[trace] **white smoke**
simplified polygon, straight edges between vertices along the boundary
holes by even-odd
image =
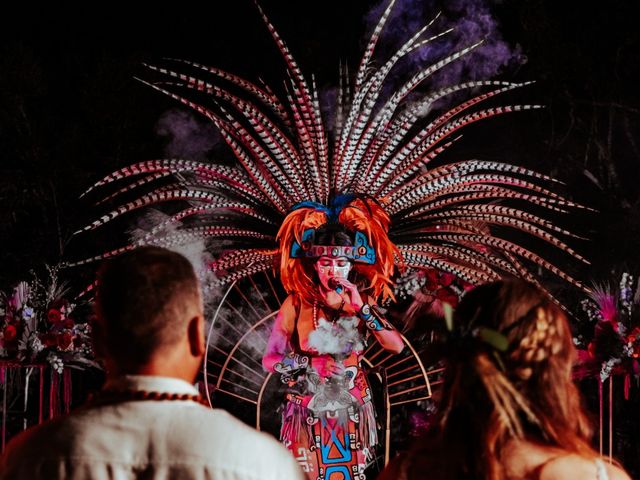
[[[313,348],[320,354],[343,355],[348,355],[354,351],[360,351],[364,350],[364,341],[363,336],[357,327],[359,322],[358,317],[344,317],[337,320],[335,324],[328,321],[324,318],[320,316],[317,328],[309,334],[308,342],[309,346]]]
[[[172,240],[173,235],[180,233],[181,222],[170,222],[152,235],[148,234],[153,228],[166,222],[171,216],[157,210],[150,210],[147,214],[138,219],[136,227],[129,231],[132,244],[139,245],[152,245],[162,247],[180,254],[189,260],[203,288],[205,311],[209,311],[209,309],[220,295],[219,290],[205,287],[212,285],[216,278],[207,266],[213,261],[213,257],[209,251],[207,243],[204,238],[192,238],[187,241],[178,241]]]

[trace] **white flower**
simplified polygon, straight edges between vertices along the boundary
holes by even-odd
[[[62,374],[64,369],[64,364],[62,360],[54,353],[52,352],[51,351],[47,357],[47,360],[50,364],[53,369],[59,374]]]
[[[30,347],[32,351],[36,354],[43,350],[44,346],[40,340],[38,336],[34,335],[31,338],[30,343]]]
[[[612,358],[603,363],[601,368],[600,375],[601,381],[603,382],[610,376],[614,366],[620,363],[622,361],[618,358]]]

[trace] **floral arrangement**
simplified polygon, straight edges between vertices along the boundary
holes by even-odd
[[[454,307],[458,304],[460,296],[471,287],[471,285],[459,279],[453,274],[433,269],[428,269],[419,271],[411,270],[402,275],[397,282],[394,293],[398,299],[404,299],[419,296],[421,303],[425,306],[431,306],[437,313],[442,314],[442,304],[446,303]]]
[[[67,291],[64,284],[59,283],[57,277],[57,269],[48,267],[48,278],[45,284],[34,275],[30,281],[22,281],[9,293],[0,293],[0,359],[24,363],[47,362],[60,374],[65,366],[76,368],[98,367],[93,355],[90,339],[90,326],[86,321],[81,320],[78,306],[65,298]]]
[[[631,376],[640,377],[640,310],[636,308],[640,301],[640,281],[627,273],[623,273],[618,288],[605,287],[601,286],[594,288],[589,298],[582,300],[581,305],[590,322],[594,324],[593,332],[590,341],[586,342],[581,334],[575,341],[577,345],[587,346],[581,355],[583,373],[591,372],[599,375],[603,382],[612,374],[620,374],[625,375],[625,383],[627,391]]]

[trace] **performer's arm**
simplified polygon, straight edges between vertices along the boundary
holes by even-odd
[[[350,282],[341,280],[341,284],[345,287],[345,294],[352,307],[358,316],[364,321],[367,328],[372,332],[376,339],[385,350],[395,353],[400,353],[404,348],[404,344],[400,334],[385,318],[380,309],[370,297],[367,297],[368,302],[364,302],[357,288],[357,286]]]
[[[289,296],[282,305],[277,315],[262,361],[263,366],[267,371],[282,373],[288,373],[283,370],[291,371],[306,367],[309,361],[308,357],[293,353],[290,347],[290,340],[294,327],[296,312],[292,296]]]
[[[291,296],[289,296],[282,305],[274,324],[262,362],[264,368],[269,371],[286,375],[291,372],[311,366],[322,376],[338,375],[344,373],[344,366],[328,354],[309,356],[293,352],[290,346],[290,341],[294,326],[297,313]]]
[[[385,318],[380,308],[371,300],[360,308],[357,314],[365,323],[366,327],[370,330],[376,339],[385,350],[395,353],[401,353],[404,348],[404,343],[400,334]]]

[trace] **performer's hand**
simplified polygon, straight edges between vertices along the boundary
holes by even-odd
[[[321,376],[326,378],[337,375],[341,375],[344,373],[345,369],[344,365],[340,362],[336,361],[331,355],[325,355],[321,355],[312,357],[311,361],[311,365],[316,372]]]
[[[342,296],[346,303],[350,305],[351,307],[356,313],[360,310],[364,303],[358,290],[357,286],[348,280],[340,278],[339,283],[343,286],[344,290]]]

